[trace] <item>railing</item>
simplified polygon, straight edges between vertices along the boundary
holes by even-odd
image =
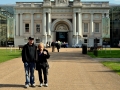
[[[109,7],[109,2],[81,2],[80,6],[81,5],[84,7]],[[18,7],[41,7],[43,4],[43,2],[17,2],[16,5]],[[68,4],[72,6],[73,4],[73,2],[71,2]],[[54,3],[53,2],[50,4],[54,6]]]
[[[41,2],[17,2],[16,5],[18,7],[41,7],[43,3]]]
[[[82,6],[85,7],[109,7],[109,2],[82,2]]]

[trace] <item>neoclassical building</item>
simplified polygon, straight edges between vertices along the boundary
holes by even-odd
[[[34,39],[35,44],[38,44],[40,42],[46,43],[46,42],[50,41],[50,42],[59,40],[63,42],[68,42],[69,46],[71,46],[77,44],[81,45],[82,44],[86,44],[90,46],[93,46],[94,44],[94,39],[97,38],[98,40],[97,39],[98,44],[102,45],[102,18],[104,18],[104,13],[109,19],[109,2],[100,2],[102,1],[96,2],[82,2],[79,0],[75,0],[71,1],[67,0],[56,0],[52,1],[48,0],[44,0],[43,2],[16,2],[15,11],[15,18],[16,16],[15,23],[15,38],[14,43],[15,41],[15,46],[22,45],[26,44],[29,36],[30,36],[34,37],[35,41]]]

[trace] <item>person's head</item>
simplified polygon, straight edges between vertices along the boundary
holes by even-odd
[[[42,51],[44,49],[44,45],[41,41],[38,45],[38,49]]]
[[[29,44],[32,45],[34,41],[34,38],[30,37],[27,39],[29,40]]]

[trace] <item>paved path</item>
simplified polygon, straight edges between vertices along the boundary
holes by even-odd
[[[35,71],[35,76],[36,86],[35,88],[29,87],[28,90],[120,90],[120,76],[115,73],[111,70],[107,68],[97,61],[98,60],[93,59],[86,55],[81,54],[81,49],[79,48],[62,48],[59,53],[57,52],[51,52],[51,49],[49,49],[51,56],[51,57],[49,60],[50,67],[49,72],[48,78],[49,82],[48,81],[49,86],[47,87],[38,87],[39,84],[37,71]],[[22,60],[21,62],[21,58],[17,58],[0,64],[0,90],[25,90],[24,86],[25,78],[24,70]]]

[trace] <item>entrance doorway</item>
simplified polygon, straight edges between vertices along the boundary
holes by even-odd
[[[68,32],[56,32],[56,41],[58,41],[58,40],[62,42],[68,42]]]

